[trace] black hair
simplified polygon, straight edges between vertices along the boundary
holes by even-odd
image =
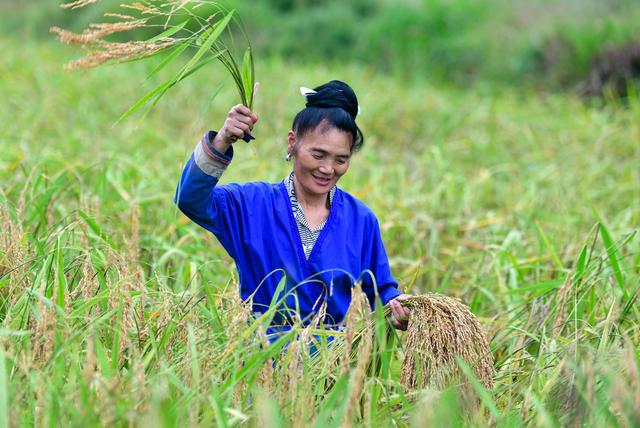
[[[358,111],[358,103],[356,95],[350,86],[340,80],[334,80],[313,89],[316,93],[306,95],[306,108],[300,111],[293,120],[292,128],[298,138],[302,138],[306,133],[314,131],[323,121],[340,130],[351,134],[352,140],[350,148],[352,152],[358,151],[364,143],[364,136],[355,121]]]

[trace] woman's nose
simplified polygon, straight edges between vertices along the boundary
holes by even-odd
[[[320,172],[324,174],[331,175],[333,172],[333,166],[328,162],[324,162],[320,165],[319,170]]]

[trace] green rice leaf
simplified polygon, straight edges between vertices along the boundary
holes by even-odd
[[[143,117],[147,115],[150,111],[159,101],[169,89],[181,81],[185,79],[194,73],[205,65],[213,61],[223,54],[223,52],[219,52],[214,55],[209,56],[202,60],[190,70],[179,79],[181,80],[170,81],[170,84],[167,86],[161,85],[163,87],[159,93],[155,97],[151,97],[153,100],[148,108],[145,112]]]
[[[583,275],[587,264],[587,247],[588,246],[584,245],[581,251],[576,264],[575,274],[575,278],[576,280],[581,279]]]
[[[163,59],[147,76],[147,80],[154,75],[170,63],[182,53],[186,48],[190,46],[192,40],[188,39],[181,43],[168,55]]]
[[[244,101],[245,105],[251,109],[252,105],[253,95],[253,87],[254,83],[253,72],[253,62],[251,48],[249,47],[245,52],[243,60],[242,71],[242,82],[244,90],[244,94],[246,98]]]
[[[169,28],[165,31],[155,36],[148,40],[146,41],[150,42],[154,42],[160,40],[160,39],[170,37],[180,31],[190,20],[191,19],[188,19],[183,22],[175,26]]]
[[[83,315],[94,306],[98,305],[102,302],[106,302],[108,299],[108,290],[101,291],[95,296],[93,296],[87,299],[82,300],[81,304],[73,309],[74,310],[70,313],[70,317],[78,317]]]
[[[244,89],[241,72],[233,56],[229,51],[227,54],[220,57],[221,62],[223,63],[233,78],[239,93],[242,103],[246,105],[246,95]]]
[[[114,249],[117,251],[120,251],[118,246],[113,242],[96,222],[96,221],[83,211],[79,209],[78,213],[82,217],[93,232],[104,241],[110,245]]]
[[[54,254],[50,253],[47,257],[44,262],[42,267],[39,271],[33,283],[33,289],[39,289],[44,281],[46,284],[47,280],[50,276],[51,266],[52,268],[54,258]],[[51,293],[49,290],[49,286],[45,285],[44,297],[51,298]]]
[[[107,357],[105,348],[99,336],[94,339],[95,353],[96,351],[96,358],[101,371],[106,377],[110,377],[112,370]]]
[[[221,51],[202,60],[195,65],[191,67],[189,71],[185,72],[187,66],[176,76],[164,82],[156,87],[151,91],[141,98],[131,107],[124,113],[120,117],[114,124],[117,124],[132,114],[138,111],[148,103],[153,100],[153,101],[150,107],[145,113],[145,115],[149,113],[150,109],[155,106],[166,92],[172,87],[194,73],[205,65],[221,56],[225,53]]]
[[[159,350],[163,350],[164,349],[166,344],[170,337],[172,335],[176,325],[174,321],[173,320],[169,320],[167,325],[163,328],[162,336],[158,344],[158,348]]]
[[[336,383],[329,394],[323,401],[323,406],[319,409],[319,413],[313,426],[317,428],[322,428],[333,425],[330,421],[341,421],[344,414],[348,400],[343,398],[348,394],[349,376],[344,374]]]
[[[213,407],[215,412],[216,425],[220,427],[224,428],[228,427],[226,415],[221,397],[221,395],[218,390],[214,381],[212,379],[211,386],[211,390],[209,396],[209,400]]]
[[[537,292],[543,294],[560,286],[565,282],[565,278],[560,278],[562,279],[557,279],[545,281],[540,282],[535,284],[507,290],[504,294],[520,294],[528,292]]]
[[[637,298],[640,291],[640,286],[638,286],[627,301],[618,319],[617,324],[622,324],[634,308],[636,303]]]
[[[118,124],[127,117],[136,112],[148,103],[153,100],[151,107],[155,106],[162,97],[170,88],[214,59],[218,58],[225,54],[226,50],[224,49],[219,50],[212,55],[203,59],[202,58],[214,45],[215,42],[225,29],[233,16],[234,11],[232,9],[227,15],[208,30],[203,32],[197,40],[202,44],[196,53],[181,70],[177,75],[159,85],[141,98],[131,107],[126,112],[121,115],[115,123]],[[162,69],[176,58],[189,47],[193,39],[188,39],[183,42],[156,67],[151,72],[148,77],[150,77]],[[145,114],[145,115],[150,111],[150,107]]]
[[[538,222],[536,220],[535,225],[538,231],[540,237],[544,243],[558,269],[563,269],[562,263],[557,253],[553,247],[549,239]]]
[[[610,264],[617,282],[626,300],[629,297],[625,285],[624,277],[620,268],[620,265],[618,261],[617,250],[616,245],[611,236],[609,232],[603,222],[600,222],[600,233],[604,243],[609,259]]]
[[[175,84],[172,79],[165,82],[158,86],[138,100],[135,104],[119,117],[115,124],[119,123],[127,117],[134,113],[144,106],[148,102],[155,97],[166,92],[169,88]]]
[[[67,286],[67,282],[66,278],[64,274],[64,263],[61,239],[64,234],[65,233],[61,233],[57,238],[56,251],[55,249],[57,267],[56,272],[58,287],[56,291],[57,293],[57,303],[60,307],[65,308],[65,293]]]
[[[280,302],[278,302],[286,297],[287,296],[283,296],[283,294],[286,284],[286,277],[283,277],[275,289],[269,305],[269,308],[276,308]]]
[[[213,45],[214,43],[226,28],[228,24],[233,16],[234,11],[232,10],[220,21],[215,24],[209,32],[206,40],[190,60],[175,80],[180,81],[185,74],[193,67],[194,67]]]

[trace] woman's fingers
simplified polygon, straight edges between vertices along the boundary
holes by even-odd
[[[403,315],[403,311],[400,307],[399,301],[398,303],[395,299],[390,302],[390,303],[392,314],[392,320],[396,322],[396,323],[402,320]]]
[[[400,327],[399,326],[400,321],[398,315],[397,303],[395,300],[391,300],[393,301],[390,301],[391,313],[391,324],[396,328]]]
[[[394,300],[391,300],[389,303],[391,310],[392,318],[396,318],[398,314],[397,303],[394,298]]]
[[[230,109],[225,121],[219,132],[218,131],[217,141],[227,144],[232,144],[239,139],[242,139],[247,134],[251,132],[255,123],[257,120],[257,116],[252,113],[250,109],[242,104],[237,104]],[[221,148],[225,148],[223,145]]]
[[[407,299],[402,297],[405,295],[402,295],[390,301],[392,312],[398,320],[402,320],[408,318],[410,315],[410,309],[402,305],[401,301],[405,300]]]
[[[394,299],[397,300],[399,302],[403,302],[407,300],[412,296],[408,294],[402,294],[398,296]]]
[[[238,104],[232,108],[228,115],[228,120],[239,122],[243,123],[249,126],[249,130],[253,129],[253,125],[257,122],[258,118],[255,114],[253,114],[249,108],[241,104]]]
[[[235,137],[234,141],[238,139],[239,138],[243,138],[244,136],[248,131],[243,128],[245,127],[237,126],[232,126],[231,128],[230,126],[231,132],[229,133]]]
[[[390,320],[390,321],[393,327],[400,330],[406,330],[408,326],[408,320],[406,319],[398,319],[393,314]]]
[[[241,104],[238,104],[233,107],[229,113],[229,115],[237,118],[242,117],[246,118],[254,123],[257,121],[257,116],[251,112],[249,108]]]
[[[246,123],[242,121],[231,121],[230,125],[234,128],[240,129],[244,132],[250,132],[252,129],[252,125]]]
[[[410,296],[406,295],[402,295],[388,302],[391,309],[391,316],[390,321],[394,328],[402,330],[406,330],[408,326],[408,319],[410,315],[410,310],[402,305],[401,301],[405,300]]]
[[[404,306],[400,304],[400,310],[402,311],[403,315],[403,317],[408,319],[411,314],[411,310],[407,307]]]
[[[411,312],[410,308],[409,308],[401,303],[405,301],[411,297],[410,295],[406,294],[401,294],[395,299],[394,299],[398,304],[398,309],[402,315],[400,315],[404,318],[408,318],[410,316]]]
[[[242,104],[237,104],[230,109],[224,124],[220,132],[222,138],[226,143],[230,144],[242,138],[253,130],[254,125],[258,119],[256,115],[252,113],[250,109]]]
[[[246,116],[238,116],[233,119],[234,125],[239,127],[246,126],[249,131],[253,129],[254,122],[250,117]]]
[[[232,107],[232,108],[229,113],[229,114],[233,114],[250,115],[251,113],[250,109],[246,106],[242,104],[237,104]]]
[[[240,138],[244,137],[245,131],[239,127],[233,126],[226,129],[226,133],[227,137],[233,141],[235,141]]]

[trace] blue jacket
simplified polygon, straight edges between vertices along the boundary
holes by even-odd
[[[180,210],[196,223],[213,233],[235,262],[239,275],[241,299],[245,300],[252,297],[253,312],[264,312],[269,305],[281,280],[285,279],[286,307],[273,321],[274,325],[287,324],[295,312],[305,321],[314,315],[323,302],[327,302],[325,326],[343,321],[351,301],[351,290],[354,283],[359,280],[373,307],[376,292],[384,304],[401,294],[390,271],[388,259],[381,237],[378,221],[372,211],[353,196],[337,188],[327,221],[310,254],[306,259],[284,182],[276,183],[255,182],[217,185],[218,178],[207,174],[198,167],[192,155],[184,169],[175,199]],[[233,156],[232,148],[224,155],[230,161]]]

